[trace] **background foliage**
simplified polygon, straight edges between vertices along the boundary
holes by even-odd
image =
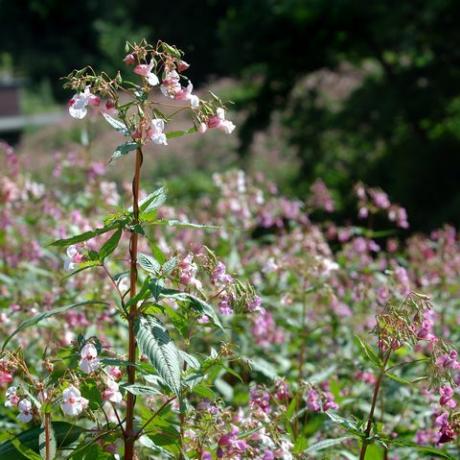
[[[235,147],[242,163],[248,167],[254,148],[254,134],[276,121],[281,125],[279,149],[296,153],[298,167],[286,174],[284,188],[302,196],[314,178],[320,176],[343,197],[341,211],[346,216],[350,215],[346,193],[357,179],[382,187],[409,210],[413,227],[427,230],[447,221],[459,224],[457,209],[460,204],[458,184],[460,129],[458,26],[460,10],[455,0],[417,0],[403,3],[390,0],[369,3],[361,0],[296,0],[204,1],[199,4],[178,0],[174,4],[140,1],[83,0],[69,6],[66,2],[0,0],[2,27],[0,31],[1,53],[10,56],[16,69],[22,72],[37,89],[44,80],[50,82],[56,99],[65,100],[59,78],[71,69],[90,63],[97,69],[112,69],[125,38],[162,38],[184,49],[193,65],[189,73],[193,82],[203,83],[213,76],[234,76],[240,83],[231,95],[244,121],[240,130],[240,143]]]

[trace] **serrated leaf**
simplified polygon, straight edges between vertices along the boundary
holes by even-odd
[[[99,252],[99,256],[101,260],[103,260],[114,251],[117,247],[121,238],[122,234],[122,229],[118,228],[111,236],[102,246]]]
[[[133,384],[131,385],[123,386],[122,388],[134,395],[158,395],[162,393],[157,389],[153,387],[149,387],[144,385]]]
[[[52,246],[59,247],[65,247],[82,242],[86,241],[100,235],[108,232],[116,228],[116,224],[112,222],[112,224],[76,235],[69,238],[57,240],[49,244]]]
[[[160,207],[166,200],[167,196],[165,187],[160,187],[160,188],[151,193],[146,197],[139,202],[139,209],[141,213],[148,213],[153,211]]]
[[[181,360],[178,350],[161,321],[152,316],[141,316],[136,323],[136,336],[141,352],[148,357],[151,363],[155,368],[166,384],[175,394],[179,396],[181,387]]]
[[[167,261],[162,265],[161,270],[164,275],[168,275],[169,274],[177,267],[178,261],[177,257],[173,257]]]
[[[127,142],[125,143],[120,145],[116,147],[116,148],[112,155],[111,160],[115,160],[121,157],[126,155],[130,152],[135,150],[138,148],[138,144],[134,142]]]
[[[108,114],[107,113],[103,113],[103,115],[106,121],[118,132],[124,135],[124,136],[128,136],[129,135],[129,131],[126,126],[123,122],[112,117]]]
[[[142,268],[146,271],[153,274],[158,275],[161,269],[161,265],[152,257],[148,255],[143,253],[139,253],[138,256],[138,262],[141,267]]]
[[[10,342],[13,337],[23,330],[27,328],[35,325],[44,320],[57,314],[62,313],[70,309],[85,305],[91,305],[98,304],[105,305],[105,302],[97,301],[85,301],[57,308],[49,311],[43,312],[39,314],[32,318],[26,320],[21,323],[12,334],[9,335],[3,344],[1,351],[3,352],[8,343]]]

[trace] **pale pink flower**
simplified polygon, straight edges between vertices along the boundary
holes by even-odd
[[[152,71],[154,64],[153,60],[148,64],[141,64],[137,65],[134,69],[134,73],[138,75],[142,76],[146,79],[150,86],[155,86],[159,84],[159,80],[158,78]]]
[[[8,388],[6,392],[6,396],[5,407],[12,407],[17,406],[20,400],[19,396],[17,394],[17,387],[13,386],[12,386]]]
[[[18,420],[24,423],[27,423],[31,421],[33,417],[32,412],[32,405],[30,401],[26,399],[24,399],[19,402],[18,407],[20,412],[18,416],[17,415]]]
[[[164,132],[164,128],[165,124],[163,119],[154,119],[151,121],[151,125],[148,131],[148,135],[154,144],[161,145],[168,145],[166,136]]]
[[[82,397],[80,391],[72,385],[63,391],[63,400],[61,404],[61,408],[64,414],[71,416],[76,416],[80,414],[88,405],[88,400]]]
[[[88,374],[93,372],[99,368],[100,364],[96,347],[92,343],[88,343],[83,346],[80,354],[81,356],[80,364],[80,368],[83,372]]]
[[[69,114],[74,118],[79,119],[83,119],[87,114],[87,106],[90,105],[98,106],[100,103],[100,98],[97,96],[92,94],[88,85],[84,91],[76,94],[72,98],[69,102]]]
[[[235,128],[235,125],[230,121],[225,119],[225,112],[223,108],[218,108],[215,115],[209,118],[207,124],[208,128],[217,128],[223,130],[227,134],[231,134]]]
[[[83,261],[84,257],[83,255],[79,253],[78,248],[73,245],[68,247],[66,253],[66,257],[64,265],[65,270],[68,271],[72,271],[76,269],[79,263]]]
[[[120,404],[122,401],[122,395],[120,391],[119,390],[119,385],[112,378],[108,378],[106,382],[106,389],[103,391],[102,396],[105,401],[109,401],[115,404]]]

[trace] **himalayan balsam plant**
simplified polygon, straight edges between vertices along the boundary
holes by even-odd
[[[128,45],[124,61],[131,73],[130,78],[97,74],[90,68],[74,71],[66,77],[66,87],[76,92],[69,102],[69,114],[78,120],[99,113],[117,133],[125,138],[112,155],[111,162],[131,154],[134,166],[131,194],[132,206],[107,216],[99,227],[53,242],[51,246],[66,250],[65,268],[72,277],[85,270],[102,272],[113,289],[114,305],[98,300],[97,293],[79,302],[44,312],[22,323],[4,342],[1,364],[2,383],[12,383],[12,368],[22,378],[6,390],[6,406],[17,409],[17,420],[25,424],[40,419],[40,456],[46,460],[56,458],[57,452],[83,435],[83,441],[72,451],[71,458],[111,458],[121,450],[125,460],[140,458],[136,445],[152,447],[153,442],[146,434],[163,433],[177,458],[185,458],[184,433],[189,394],[206,394],[206,375],[219,367],[223,357],[228,358],[233,352],[225,344],[202,362],[175,344],[174,336],[186,345],[204,328],[214,327],[225,338],[221,321],[208,300],[219,297],[219,310],[224,316],[235,309],[251,311],[258,300],[250,286],[235,282],[210,250],[198,260],[192,256],[166,258],[153,237],[155,228],[207,228],[202,225],[162,218],[157,210],[166,200],[166,190],[162,188],[142,197],[140,183],[145,145],[152,144],[159,149],[165,149],[171,139],[196,132],[203,134],[209,129],[217,128],[230,135],[235,126],[225,117],[226,109],[222,101],[212,93],[210,100],[203,100],[193,93],[193,85],[183,74],[189,66],[178,49],[163,42],[152,46],[144,41]],[[21,331],[63,312],[74,312],[74,321],[78,322],[78,308],[89,305],[107,308],[107,313],[126,325],[126,350],[124,354],[111,352],[110,347],[95,334],[90,336],[81,335],[74,341],[71,356],[49,356],[45,350],[42,376],[33,375],[19,350],[7,353],[7,347]],[[192,127],[184,131],[170,130],[174,116],[181,112],[189,112]],[[218,292],[206,292],[196,273],[207,271]],[[153,410],[139,404],[139,397],[161,396],[162,403]],[[40,457],[22,443],[21,436],[10,442],[28,458]],[[84,425],[59,421],[63,414],[68,418],[85,417]],[[199,459],[203,454],[199,446],[193,455]],[[99,446],[104,447],[99,457],[93,452]]]

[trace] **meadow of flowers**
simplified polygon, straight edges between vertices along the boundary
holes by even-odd
[[[226,118],[226,105],[214,94],[206,101],[193,94],[193,85],[185,76],[188,66],[179,50],[161,42],[153,47],[144,42],[128,45],[125,64],[132,72],[133,82],[84,69],[70,73],[66,85],[75,92],[68,107],[73,118],[103,117],[121,144],[104,164],[82,151],[62,155],[55,163],[50,184],[37,182],[20,156],[7,144],[1,144],[0,207],[0,459],[260,459],[381,459],[460,458],[459,360],[456,349],[460,339],[460,243],[455,229],[447,225],[427,235],[410,235],[410,216],[382,190],[359,183],[351,192],[356,197],[356,224],[334,222],[335,199],[320,180],[311,185],[311,194],[303,200],[288,199],[261,175],[234,170],[214,175],[214,191],[186,205],[170,206],[166,183],[141,180],[142,164],[156,159],[142,151],[146,144],[165,150],[175,137],[206,135],[206,130],[217,129],[228,136],[236,126]],[[170,128],[178,111],[190,116],[190,129],[178,131]],[[126,171],[125,180],[117,184],[109,179],[110,167]],[[374,223],[386,223],[383,231]]]

